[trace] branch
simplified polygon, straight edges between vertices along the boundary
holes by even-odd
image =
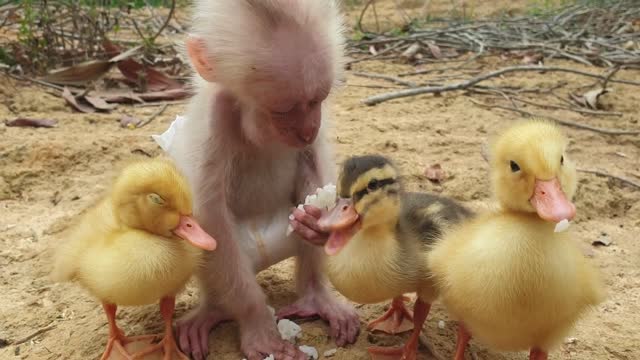
[[[28,341],[37,336],[53,329],[57,326],[53,323],[45,327],[41,328],[37,330],[31,334],[20,339],[16,340],[11,343],[11,345],[19,345]]]
[[[149,40],[149,43],[153,43],[158,36],[162,33],[169,23],[173,16],[175,9],[176,4],[176,0],[172,0],[170,10],[168,15],[163,24],[156,33],[156,34],[152,36]]]
[[[392,82],[396,84],[401,85],[412,88],[418,87],[416,86],[418,85],[412,82],[403,80],[392,76],[388,76],[379,74],[368,73],[358,72],[353,72],[352,74],[356,76],[374,79],[380,79]]]
[[[503,75],[504,74],[514,72],[527,72],[531,71],[540,72],[562,72],[571,73],[598,79],[605,80],[606,77],[574,69],[558,67],[530,66],[515,66],[508,67],[492,72],[472,78],[464,82],[445,86],[441,86],[431,87],[432,86],[421,87],[383,94],[373,96],[365,99],[363,103],[370,106],[394,99],[413,96],[430,93],[438,93],[466,89],[480,82]],[[640,86],[640,82],[610,79],[609,82],[621,83]]]
[[[576,171],[593,174],[600,176],[608,177],[614,179],[615,179],[625,184],[629,185],[638,189],[640,189],[640,183],[635,182],[631,180],[621,177],[609,174],[602,171],[597,170],[585,169],[580,169],[580,168]]]
[[[630,130],[608,129],[594,127],[566,120],[562,120],[552,116],[533,113],[521,109],[500,105],[492,105],[483,103],[473,99],[469,99],[476,105],[487,108],[494,108],[516,112],[528,117],[535,118],[545,118],[556,122],[562,125],[596,132],[609,135],[635,135],[640,134],[640,130]]]

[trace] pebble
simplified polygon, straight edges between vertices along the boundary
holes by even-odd
[[[440,329],[444,329],[445,327],[445,322],[441,320],[438,323],[438,328]]]

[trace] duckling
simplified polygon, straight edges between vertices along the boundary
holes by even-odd
[[[565,152],[569,141],[556,125],[545,121],[533,120],[514,125],[501,134],[493,141],[490,158],[492,188],[499,206],[495,209],[456,226],[435,244],[428,256],[428,265],[444,305],[453,318],[459,321],[456,360],[463,360],[466,346],[472,336],[490,347],[500,351],[530,351],[530,360],[546,360],[549,351],[561,343],[564,338],[585,311],[598,305],[604,298],[603,284],[598,274],[571,239],[569,232],[554,232],[555,223],[575,218],[576,209],[572,201],[576,188],[576,168]]]
[[[141,357],[159,350],[164,350],[164,359],[169,360],[175,352],[181,359],[189,359],[178,350],[173,336],[171,322],[174,311],[176,294],[183,288],[200,262],[203,250],[211,251],[216,248],[217,242],[202,229],[192,215],[192,195],[186,179],[169,160],[158,158],[151,160],[133,163],[124,168],[115,181],[109,194],[88,211],[72,229],[68,241],[61,246],[56,253],[52,279],[58,282],[76,281],[102,303],[109,325],[109,339],[101,360],[109,359],[114,348],[126,359]],[[117,306],[138,306],[158,302],[165,325],[164,337],[160,342],[132,355],[125,350],[125,345],[132,342],[149,340],[157,336],[126,337],[116,324],[115,318]]]
[[[369,329],[380,329],[392,332],[406,328],[406,321],[413,322],[413,332],[405,347],[398,348],[372,347],[368,349],[372,357],[415,359],[420,332],[430,309],[431,303],[437,295],[426,270],[426,253],[431,245],[445,230],[449,225],[471,215],[469,210],[449,199],[429,194],[407,192],[403,191],[398,172],[390,160],[377,154],[349,158],[343,165],[337,188],[339,198],[336,206],[318,219],[318,225],[330,234],[324,246],[327,256],[326,271],[329,279],[336,289],[352,302],[372,304],[393,299],[390,309],[380,318],[369,324]],[[412,315],[404,306],[403,293],[418,293]]]

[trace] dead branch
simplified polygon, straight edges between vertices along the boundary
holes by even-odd
[[[516,112],[526,117],[533,118],[545,118],[556,122],[562,125],[581,129],[609,135],[635,135],[640,134],[640,130],[630,130],[608,129],[594,127],[567,120],[564,120],[548,115],[539,114],[530,112],[517,108],[501,105],[494,105],[483,103],[474,99],[470,99],[471,102],[479,106],[490,109],[493,108]]]
[[[578,168],[577,171],[587,173],[594,174],[598,176],[602,176],[610,178],[615,179],[625,184],[629,185],[638,189],[640,189],[640,183],[635,182],[629,179],[614,175],[602,171],[589,169],[584,169]]]
[[[363,103],[370,106],[378,104],[387,101],[400,98],[420,95],[430,93],[440,93],[450,91],[461,90],[466,89],[476,84],[508,73],[517,72],[562,72],[571,73],[593,78],[604,80],[607,78],[603,76],[574,69],[552,66],[514,66],[504,68],[485,74],[475,77],[463,82],[451,85],[431,87],[431,86],[420,87],[383,94],[373,96],[365,99]],[[624,80],[618,80],[610,79],[609,82],[623,83],[636,86],[640,86],[640,82]]]
[[[158,110],[149,116],[149,118],[142,122],[135,127],[140,128],[148,124],[152,121],[157,117],[163,113],[167,108],[169,104],[165,103],[158,109]]]
[[[374,79],[380,79],[384,80],[389,81],[396,84],[401,85],[408,87],[413,88],[417,87],[417,84],[397,78],[392,76],[388,76],[380,74],[369,73],[359,72],[353,72],[352,74],[356,76]]]
[[[169,12],[169,13],[161,27],[158,30],[149,40],[150,43],[153,43],[158,36],[163,33],[165,29],[171,20],[175,11],[176,1],[177,0],[172,0],[171,2],[171,6]]]
[[[37,330],[31,334],[24,337],[18,340],[13,341],[11,344],[14,345],[19,345],[25,343],[30,340],[37,336],[49,331],[55,328],[57,326],[53,323],[45,327],[41,328]]]

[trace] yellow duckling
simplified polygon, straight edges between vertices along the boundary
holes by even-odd
[[[192,196],[187,181],[169,160],[155,159],[131,164],[125,168],[116,180],[109,195],[88,211],[71,231],[68,241],[57,250],[52,277],[57,281],[76,281],[102,302],[109,324],[109,340],[102,359],[108,359],[114,348],[129,360],[131,355],[124,349],[127,343],[154,338],[149,336],[127,338],[117,326],[115,320],[117,306],[133,306],[150,304],[160,300],[160,310],[166,327],[162,341],[133,355],[137,358],[164,349],[164,359],[169,360],[175,352],[180,358],[189,359],[177,349],[173,336],[171,322],[174,310],[175,296],[185,285],[198,265],[203,250],[214,250],[217,242],[202,229],[192,216]]]
[[[368,349],[372,357],[415,359],[420,331],[427,316],[432,302],[437,296],[425,265],[427,250],[449,225],[471,215],[470,211],[451,200],[429,194],[403,192],[397,170],[387,158],[375,155],[351,157],[344,163],[337,188],[339,199],[335,207],[319,219],[318,226],[331,233],[325,245],[325,251],[329,256],[327,260],[327,274],[334,287],[347,298],[358,303],[376,303],[393,299],[391,307],[385,315],[369,324],[369,328],[394,333],[413,328],[412,336],[403,348],[372,347]],[[415,292],[419,295],[412,314],[404,307],[403,294]]]
[[[574,218],[576,209],[571,201],[576,188],[576,169],[565,152],[568,141],[558,127],[548,122],[529,121],[514,125],[494,140],[490,158],[492,187],[500,206],[498,210],[485,214],[452,229],[435,246],[428,256],[428,263],[445,306],[452,316],[459,321],[458,340],[455,360],[463,360],[466,346],[472,335],[481,342],[499,351],[514,351],[529,350],[531,360],[547,359],[549,351],[561,343],[581,315],[604,299],[603,285],[598,274],[566,232],[555,232],[556,223]]]

